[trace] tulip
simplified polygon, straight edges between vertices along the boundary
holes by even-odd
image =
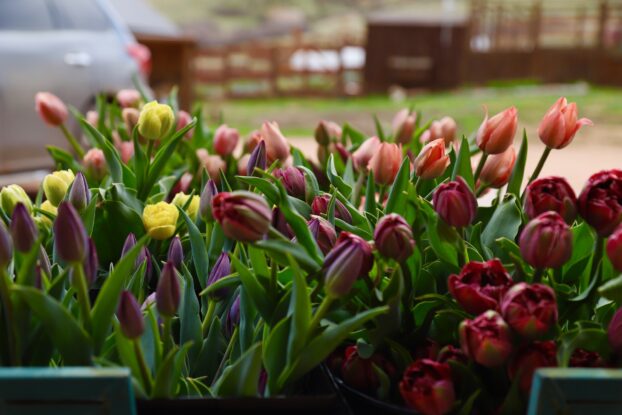
[[[87,253],[85,257],[83,265],[84,273],[86,277],[90,286],[97,278],[97,273],[99,265],[99,260],[95,244],[92,238],[88,238],[87,245]]]
[[[122,89],[117,92],[116,97],[117,101],[122,108],[131,108],[129,107],[137,108],[139,105],[142,98],[140,92],[134,89]]]
[[[40,92],[35,95],[35,109],[42,120],[49,125],[54,127],[58,127],[65,123],[68,117],[68,111],[66,106],[62,100],[52,93],[46,92]]]
[[[396,143],[399,143],[405,145],[409,144],[412,138],[415,129],[416,119],[416,112],[410,112],[406,107],[397,113],[394,117],[392,121],[392,129]]]
[[[244,152],[247,153],[252,153],[259,143],[264,140],[262,136],[260,131],[256,130],[255,130],[250,133],[250,134],[244,145]]]
[[[142,218],[145,229],[150,237],[157,240],[163,240],[168,239],[174,235],[179,214],[177,208],[172,204],[164,202],[157,202],[159,203],[146,205],[144,209]]]
[[[39,209],[44,212],[49,213],[55,218],[58,213],[58,208],[51,203],[50,201],[46,200],[40,205]],[[42,214],[37,218],[39,222],[49,228],[52,224],[52,220],[47,216]]]
[[[476,140],[479,147],[485,154],[500,154],[507,150],[512,144],[516,132],[518,120],[517,111],[515,107],[511,107],[489,119],[487,110],[485,118],[478,131]]]
[[[156,101],[152,101],[144,105],[141,111],[138,122],[138,131],[140,135],[150,140],[159,140],[164,138],[172,128],[175,122],[175,117],[172,108],[165,104],[161,104]]]
[[[115,145],[120,155],[121,161],[126,164],[129,162],[134,155],[134,143],[129,141],[120,141],[119,143]]]
[[[272,213],[267,203],[264,198],[254,193],[246,191],[235,191],[233,192],[223,192],[216,195],[212,201],[213,216],[218,221],[226,237],[242,242],[253,242],[264,238],[269,229],[272,217]]]
[[[280,180],[284,186],[288,194],[301,200],[305,200],[306,190],[306,186],[304,173],[297,167],[290,166],[283,168],[274,170],[273,175],[276,179]]]
[[[121,294],[118,308],[116,313],[123,335],[129,339],[137,339],[143,334],[145,326],[143,316],[140,308],[135,298],[131,292],[127,291],[123,291]]]
[[[247,176],[253,176],[255,168],[258,168],[262,170],[266,170],[266,151],[265,142],[262,138],[252,151],[248,160],[246,172]]]
[[[514,147],[512,145],[502,153],[493,155],[487,159],[479,177],[479,179],[484,185],[498,189],[508,183],[516,160],[516,153]]]
[[[609,323],[607,331],[608,335],[608,342],[611,348],[615,354],[620,355],[622,352],[622,308],[618,308],[618,310],[614,314]]]
[[[512,352],[512,344],[511,333],[507,324],[499,314],[493,310],[489,310],[472,320],[464,320],[460,325],[459,331],[462,350],[471,358],[481,365],[488,367],[496,367],[504,364]]]
[[[494,259],[486,262],[480,262],[472,261],[466,264],[462,269],[459,275],[454,274],[449,276],[448,281],[448,289],[452,295],[465,311],[472,314],[480,314],[488,310],[498,310],[500,302],[507,291],[513,284],[512,279],[498,259]]]
[[[174,264],[168,260],[164,266],[161,273],[156,290],[156,306],[158,311],[162,316],[169,317],[173,317],[179,307],[180,299],[180,288]]]
[[[186,208],[185,211],[192,220],[195,221],[199,210],[200,202],[200,196],[196,195],[191,196],[180,192],[176,194],[172,201],[172,204],[182,209]],[[188,203],[189,199],[191,201]]]
[[[38,236],[38,231],[28,210],[24,204],[18,202],[13,211],[10,227],[12,237],[15,248],[18,252],[26,253],[31,250]]]
[[[91,148],[84,156],[83,161],[83,165],[85,166],[87,173],[91,176],[96,180],[100,180],[103,179],[107,172],[107,163],[104,154],[102,150],[97,148]]]
[[[290,151],[289,144],[281,132],[277,123],[275,122],[264,122],[261,128],[261,135],[266,144],[266,151],[267,159],[270,164],[277,160],[283,162],[289,157]]]
[[[426,144],[414,161],[415,174],[422,179],[427,180],[436,178],[442,176],[450,163],[450,158],[445,152],[445,144],[444,140],[439,138]]]
[[[562,149],[571,143],[578,130],[584,125],[593,125],[591,120],[584,118],[577,120],[577,107],[575,103],[568,104],[566,97],[562,97],[547,111],[538,128],[538,134],[541,140],[547,147],[555,149]]]
[[[450,366],[446,363],[441,363],[428,359],[421,359],[416,361],[407,367],[399,384],[399,388],[401,396],[409,407],[424,415],[443,415],[450,412],[454,404],[455,398],[454,385],[452,379]]]
[[[215,195],[219,193],[215,183],[213,179],[209,179],[204,188],[202,193],[200,197],[199,210],[201,216],[205,221],[209,223],[213,221],[212,210],[212,201]]]
[[[79,172],[76,176],[70,189],[68,199],[71,204],[79,211],[81,211],[87,207],[90,202],[91,198],[91,194],[85,177],[83,173]]]
[[[352,154],[353,166],[359,171],[366,171],[368,165],[373,155],[377,153],[381,143],[378,137],[374,136],[364,141]]]
[[[388,143],[381,143],[376,152],[369,161],[368,166],[369,170],[373,171],[375,182],[382,185],[391,185],[394,181],[402,161],[402,153],[401,146],[393,143]]]
[[[314,237],[321,251],[325,256],[333,247],[337,238],[336,232],[333,226],[325,219],[319,216],[312,215],[310,220],[308,222],[308,226],[311,233]]]
[[[373,353],[369,358],[364,358],[360,356],[356,345],[351,345],[346,348],[343,362],[341,366],[341,375],[345,383],[354,388],[365,393],[375,395],[376,391],[380,388],[381,382],[377,370],[381,371],[386,376],[390,378],[394,376],[396,369],[386,357],[379,353]]]
[[[559,268],[569,260],[572,254],[573,239],[571,230],[561,216],[556,212],[549,211],[544,213],[533,219],[527,224],[520,235],[519,242],[521,253],[526,262],[532,266],[539,269],[550,267],[551,268]]]
[[[231,265],[230,258],[228,253],[223,251],[219,256],[217,260],[209,274],[206,285],[207,288],[223,278],[231,274]],[[225,288],[214,291],[210,294],[211,298],[217,300],[221,300],[225,298],[229,293],[229,289]]]
[[[374,239],[377,250],[385,257],[394,259],[398,262],[402,263],[413,253],[415,244],[411,227],[399,214],[391,213],[381,218],[376,225],[374,233]]]
[[[328,213],[328,208],[331,198],[330,194],[324,194],[315,197],[312,203],[312,213],[317,216]],[[352,217],[350,213],[343,203],[339,199],[335,199],[335,210],[334,208],[335,217],[342,220],[347,223],[352,224]]]
[[[326,294],[330,298],[339,298],[347,295],[358,278],[365,276],[369,273],[373,265],[373,256],[372,249],[368,242],[356,235],[344,231],[340,235],[334,247],[327,255],[324,262],[324,278]]]
[[[599,368],[605,367],[605,363],[601,356],[597,352],[593,351],[589,351],[581,348],[576,348],[572,354],[569,361],[569,367]]]
[[[167,260],[173,264],[177,270],[181,270],[181,265],[183,264],[184,256],[183,249],[180,238],[177,236],[172,239],[169,247],[167,255]]]
[[[205,169],[211,179],[218,183],[220,180],[220,172],[226,170],[226,163],[220,156],[216,155],[209,155],[205,149],[198,149],[196,152],[197,157]]]
[[[472,223],[475,218],[477,211],[477,201],[475,196],[462,177],[458,176],[455,181],[448,182],[438,186],[433,196],[433,205],[436,212],[448,225],[458,228],[462,228],[467,226]]]
[[[617,271],[622,272],[622,226],[619,226],[615,232],[610,236],[607,242],[606,248],[607,254],[613,266]]]
[[[69,187],[72,183],[75,177],[71,170],[59,170],[45,176],[42,186],[47,199],[55,206],[58,206],[65,196]]]
[[[449,146],[455,139],[457,127],[455,120],[453,118],[446,116],[440,120],[432,122],[427,130],[423,132],[420,138],[421,142],[428,143],[438,139],[443,139],[446,146]]]
[[[136,259],[134,265],[135,269],[141,266],[146,261],[146,275],[148,279],[151,274],[151,263],[148,249],[144,245],[140,250],[139,254]],[[135,236],[133,233],[129,233],[124,243],[122,250],[121,257],[123,257],[136,245],[137,241]]]
[[[54,224],[54,228],[55,248],[58,255],[61,259],[69,263],[78,263],[83,261],[87,253],[88,247],[88,239],[85,228],[79,215],[73,206],[67,202],[62,202],[58,208],[58,214]]]
[[[622,221],[622,170],[612,170],[602,171],[591,176],[578,198],[578,209],[580,214],[588,224],[592,226],[601,237],[606,237],[610,235]]]
[[[10,234],[6,227],[2,221],[0,221],[0,268],[5,268],[9,265],[12,260],[13,254],[13,245]]]
[[[228,338],[230,338],[234,331],[235,327],[239,325],[240,317],[240,297],[241,296],[237,295],[231,306],[227,311],[224,327],[224,330]]]
[[[281,210],[276,206],[272,210],[272,218],[271,225],[283,235],[290,240],[294,237],[294,233],[287,221]]]
[[[561,177],[552,176],[538,179],[527,186],[525,193],[524,211],[529,219],[533,219],[543,213],[550,211],[554,211],[561,215],[567,224],[571,224],[577,216],[577,201],[576,196],[572,188],[565,179]]]
[[[536,369],[544,367],[557,367],[557,352],[555,343],[552,341],[537,342],[527,343],[521,348],[513,358],[508,366],[508,374],[511,380],[520,374],[520,379],[518,380],[519,388],[524,394],[528,394],[531,388],[532,379]]]
[[[92,126],[96,128],[98,127],[99,119],[99,114],[97,111],[89,110],[91,111],[87,111],[85,118],[88,123]]]
[[[32,203],[30,199],[25,191],[21,186],[14,184],[2,188],[0,192],[0,205],[7,215],[12,215],[15,207],[18,203],[22,203],[29,213],[32,211]]]
[[[214,136],[214,150],[220,155],[224,157],[232,154],[236,147],[238,143],[239,139],[239,133],[236,129],[228,127],[225,123],[216,129]]]
[[[244,154],[238,159],[237,164],[237,174],[241,176],[246,176],[247,174],[248,166],[251,155],[249,154]]]
[[[530,339],[535,339],[541,337],[546,334],[557,321],[558,315],[556,300],[554,291],[549,287],[545,285],[537,283],[532,284],[522,283],[518,283],[508,290],[501,303],[501,312],[505,320],[513,330],[525,338]]]
[[[124,108],[122,111],[122,118],[124,122],[127,131],[130,136],[133,134],[134,129],[139,122],[140,112],[137,108]]]
[[[191,173],[185,172],[179,179],[172,189],[170,193],[170,194],[185,193],[189,191],[190,190],[190,186],[192,182],[194,177]]]
[[[177,114],[177,120],[176,131],[179,131],[186,127],[191,122],[193,117],[187,112],[183,110],[179,110]],[[189,139],[193,137],[194,127],[185,133],[184,138]]]
[[[322,120],[318,124],[315,130],[314,136],[317,143],[321,146],[325,146],[329,144],[332,139],[340,139],[342,135],[342,130],[340,126],[332,121],[328,121]]]

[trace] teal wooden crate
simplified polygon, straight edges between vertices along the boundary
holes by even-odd
[[[77,368],[0,368],[0,414],[7,415],[135,415],[135,405],[129,370],[122,368]]]
[[[544,368],[536,371],[533,380],[528,412],[529,415],[617,415],[622,414],[622,370],[612,369],[572,368]]]

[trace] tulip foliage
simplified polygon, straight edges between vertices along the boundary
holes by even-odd
[[[228,125],[207,126],[198,107],[192,116],[179,110],[173,96],[168,104],[150,102],[144,94],[125,90],[114,102],[98,101],[97,110],[84,116],[73,110],[83,130],[80,140],[62,126],[69,114],[61,102],[42,94],[36,106],[44,121],[65,133],[74,152],[47,147],[59,170],[46,177],[34,203],[18,185],[2,188],[0,232],[0,363],[9,366],[73,365],[128,366],[139,396],[154,398],[185,396],[272,396],[296,392],[303,377],[325,362],[346,385],[373,396],[429,414],[462,413],[522,413],[534,370],[546,366],[616,366],[621,362],[622,280],[622,171],[597,172],[577,197],[563,177],[538,178],[549,152],[568,145],[586,119],[576,120],[576,106],[560,100],[545,116],[539,131],[547,149],[530,177],[524,172],[529,142],[524,135],[518,152],[513,145],[519,117],[514,107],[486,119],[471,140],[456,138],[457,124],[449,117],[423,124],[421,113],[406,108],[397,114],[389,132],[378,119],[376,135],[368,138],[350,125],[321,121],[315,130],[317,157],[307,156],[286,139],[275,122],[267,122],[239,148],[240,132]]]

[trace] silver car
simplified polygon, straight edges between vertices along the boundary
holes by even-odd
[[[99,92],[114,93],[119,89],[132,87],[134,77],[147,70],[150,59],[143,46],[138,44],[132,35],[106,0],[0,0],[0,174],[13,173],[51,167],[52,161],[45,149],[46,143],[67,148],[65,140],[60,131],[44,124],[38,117],[34,109],[34,95],[40,91],[48,91],[58,95],[67,105],[72,105],[83,112],[92,107]],[[14,177],[8,180],[6,176],[4,181],[21,181]]]

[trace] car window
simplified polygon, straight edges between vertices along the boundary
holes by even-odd
[[[96,0],[49,0],[53,5],[58,17],[58,24],[60,29],[78,30],[101,31],[111,29],[112,25],[107,16],[98,4]]]
[[[0,30],[22,30],[26,31],[45,30],[52,30],[54,27],[52,16],[49,9],[47,0],[0,0]]]

